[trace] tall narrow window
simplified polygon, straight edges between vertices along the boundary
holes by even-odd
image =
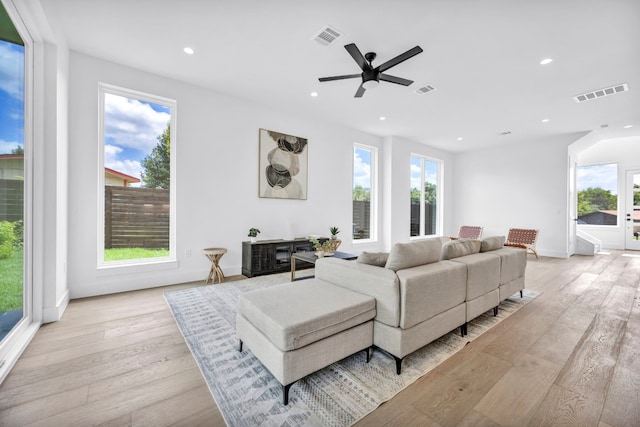
[[[439,217],[440,183],[440,161],[420,156],[412,156],[410,162],[410,170],[411,184],[410,193],[410,236],[427,236],[439,234],[440,224]]]
[[[30,113],[30,101],[25,95],[30,82],[30,67],[24,65],[32,63],[32,52],[30,43],[25,44],[18,30],[19,24],[13,22],[4,6],[0,2],[0,383],[6,373],[7,355],[16,344],[32,318],[30,297],[32,289],[29,278],[28,269],[30,262],[30,240],[24,238],[26,228],[30,234],[28,216],[30,177],[25,166],[29,161],[29,157],[25,158],[25,147],[28,153],[32,151],[30,132],[29,128],[32,124]]]
[[[99,197],[102,205],[100,226],[99,253],[99,265],[136,264],[175,259],[175,170],[174,161],[175,101],[101,84],[102,124],[102,160],[99,172],[101,193]]]
[[[617,195],[618,179],[618,171],[617,164],[601,164],[597,165],[592,165],[578,166],[576,169],[576,180],[578,211],[578,224],[585,224],[614,226],[617,225],[618,215],[618,199]]]
[[[353,214],[353,228],[352,232],[354,241],[375,240],[376,208],[375,210],[376,190],[377,150],[375,147],[371,147],[355,144],[353,156],[353,187],[352,196]]]

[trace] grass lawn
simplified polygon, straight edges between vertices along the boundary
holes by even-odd
[[[23,249],[13,251],[15,252],[7,259],[0,259],[0,312],[5,312],[19,309],[23,307]]]
[[[136,259],[147,258],[162,257],[169,256],[169,249],[156,249],[134,248],[113,248],[113,249],[104,249],[104,261],[119,261]]]

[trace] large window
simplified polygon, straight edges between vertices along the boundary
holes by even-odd
[[[104,266],[136,264],[170,260],[175,260],[175,157],[174,153],[175,115],[175,101],[105,85],[101,85],[102,120],[101,124],[102,144],[99,173],[100,189],[99,193],[100,203],[99,257],[98,264]]]
[[[618,169],[617,164],[600,164],[592,165],[578,166],[576,170],[577,204],[578,202],[578,224],[588,224],[597,225],[616,226],[618,222],[618,199],[617,195],[618,179]]]
[[[439,208],[441,196],[440,185],[441,163],[437,160],[424,157],[422,156],[412,155],[410,163],[410,236],[414,237],[419,236],[430,236],[439,234],[440,229]]]
[[[354,241],[375,240],[376,220],[376,182],[377,160],[377,148],[354,144],[353,161],[353,187],[352,194],[353,216],[353,228],[352,232]]]

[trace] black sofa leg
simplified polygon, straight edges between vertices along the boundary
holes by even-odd
[[[243,350],[243,341],[241,340],[239,340],[239,352],[242,352]]]
[[[518,291],[520,292],[520,295],[522,299],[523,297],[523,290]]]
[[[395,356],[393,356],[395,360],[396,364],[396,371],[397,375],[400,375],[401,373],[401,367],[403,359],[404,358],[399,358]]]
[[[495,318],[498,314],[498,306],[496,306],[495,308],[494,306],[493,313],[493,314]]]
[[[469,324],[465,323],[464,324],[460,326],[460,332],[462,337],[466,336],[468,332],[467,325]]]
[[[289,395],[289,390],[293,383],[291,383],[287,385],[283,385],[283,405],[288,405]]]
[[[371,359],[373,352],[373,346],[369,347],[368,347],[364,350],[366,353],[366,363],[370,363],[369,362]]]

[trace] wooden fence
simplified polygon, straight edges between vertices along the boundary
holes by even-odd
[[[170,195],[169,190],[163,189],[137,188],[131,187],[105,186],[105,249],[114,248],[129,248],[133,247],[148,248],[169,248],[170,208]]]
[[[14,180],[0,179],[0,221],[6,221],[15,222],[23,219],[24,207],[24,180]]]

